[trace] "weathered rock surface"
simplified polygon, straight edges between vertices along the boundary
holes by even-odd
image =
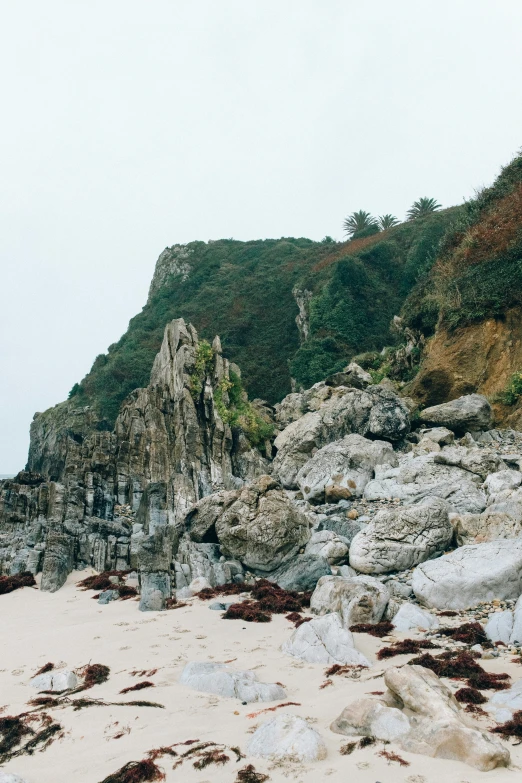
[[[237,671],[224,664],[209,662],[189,662],[184,668],[179,681],[183,685],[190,687],[195,690],[210,693],[229,698],[235,698],[245,702],[258,702],[273,701],[285,698],[287,694],[282,687],[276,684],[270,684],[259,682],[255,673],[251,671]]]
[[[326,559],[328,563],[333,564],[341,563],[342,561],[347,559],[350,545],[348,541],[329,530],[320,531],[312,533],[311,537],[305,548],[305,555],[320,557]]]
[[[493,694],[484,707],[493,717],[498,723],[512,720],[514,712],[522,710],[522,679],[520,679],[510,688]]]
[[[45,691],[60,692],[76,688],[78,684],[78,678],[74,672],[65,669],[63,670],[51,671],[37,676],[31,679],[29,683],[30,686],[41,691]]]
[[[356,434],[350,434],[339,440],[328,444],[315,453],[298,472],[296,482],[306,501],[320,503],[361,496],[365,486],[374,475],[375,466],[385,464],[393,467],[399,464],[391,444],[384,441],[373,441]]]
[[[509,599],[518,598],[522,593],[522,539],[500,540],[482,544],[464,546],[435,560],[428,561],[418,566],[413,573],[412,588],[418,600],[429,607],[458,610],[474,606],[480,603],[496,599]]]
[[[487,430],[491,426],[492,418],[492,411],[489,402],[482,394],[470,394],[442,404],[426,408],[419,413],[421,421],[434,425],[442,426],[461,433],[468,431]]]
[[[384,680],[389,689],[387,696],[381,699],[362,699],[348,706],[331,727],[332,731],[350,736],[373,736],[379,739],[396,742],[403,750],[432,757],[459,760],[482,771],[488,771],[497,767],[508,766],[510,759],[509,751],[488,733],[480,730],[460,708],[449,688],[431,671],[423,667],[413,665],[400,667],[391,667],[385,671]]]
[[[424,610],[415,604],[404,602],[401,606],[393,618],[393,624],[398,632],[406,632],[410,630],[418,628],[429,629],[437,628],[439,624],[437,617],[431,613]]]
[[[297,762],[312,762],[326,758],[327,752],[325,743],[317,731],[310,726],[305,720],[287,713],[280,713],[275,717],[261,725],[254,733],[247,747],[247,754],[256,757]]]
[[[382,618],[391,595],[385,585],[371,577],[359,576],[351,578],[347,578],[340,576],[325,576],[319,580],[311,598],[310,608],[312,613],[320,616],[334,612],[338,613],[341,619],[343,627],[347,629],[352,625],[360,623],[378,623]]]
[[[302,592],[314,590],[320,578],[327,575],[331,575],[331,569],[327,560],[323,557],[304,553],[297,555],[290,560],[283,564],[277,569],[268,574],[266,578],[277,584],[282,588],[286,590]]]
[[[409,411],[397,395],[379,386],[370,386],[364,390],[342,387],[332,388],[326,387],[320,404],[316,408],[291,421],[277,437],[274,443],[277,452],[273,465],[273,470],[286,488],[297,488],[296,480],[298,472],[313,455],[316,450],[351,433],[356,433],[371,439],[376,439],[394,442],[402,439],[409,430]]]
[[[356,535],[350,546],[350,565],[358,571],[368,574],[377,574],[408,569],[430,558],[440,555],[452,541],[453,529],[449,520],[447,502],[435,497],[428,497],[418,504],[392,510],[384,510],[378,513],[365,529]]]
[[[334,612],[301,624],[294,632],[288,641],[283,644],[281,650],[287,654],[300,659],[309,663],[332,664],[345,664],[371,666],[364,655],[355,649],[352,633],[344,627],[338,613]]]
[[[239,560],[247,567],[262,572],[271,572],[298,553],[300,548],[305,546],[310,537],[308,518],[290,501],[285,492],[279,488],[277,482],[268,476],[262,476],[257,482],[244,487],[237,498],[216,520],[215,529],[223,554]]]
[[[15,774],[0,771],[0,783],[27,783],[26,779],[23,778]]]
[[[506,610],[507,611],[496,612],[490,616],[485,628],[485,632],[488,638],[493,642],[502,641],[505,645],[509,644],[513,628],[513,612]]]
[[[512,519],[507,513],[495,512],[487,509],[481,514],[461,514],[452,519],[457,545],[462,546],[468,544],[482,543],[502,539],[522,537],[522,523]]]
[[[431,453],[419,456],[412,453],[401,458],[399,467],[390,469],[377,467],[375,479],[369,481],[364,490],[364,497],[371,501],[393,498],[397,498],[411,504],[425,497],[437,497],[447,500],[455,513],[480,513],[486,508],[487,498],[481,487],[481,477],[459,467],[435,462],[435,458],[441,455]]]
[[[166,325],[163,342],[152,369],[148,387],[134,390],[123,403],[112,432],[90,407],[79,407],[75,397],[35,417],[31,429],[31,443],[27,471],[22,471],[15,479],[0,482],[0,574],[27,568],[38,570],[43,559],[42,590],[58,590],[73,567],[93,566],[98,571],[137,568],[137,554],[143,538],[166,526],[180,529],[190,508],[203,497],[222,490],[232,490],[266,472],[267,462],[257,449],[253,449],[240,431],[235,436],[220,414],[214,398],[219,388],[221,406],[230,404],[225,388],[230,376],[230,364],[222,355],[219,339],[215,339],[211,350],[202,346],[193,327],[178,319]],[[133,531],[134,521],[141,525],[140,531]]]

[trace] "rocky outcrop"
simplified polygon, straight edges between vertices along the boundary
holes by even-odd
[[[124,402],[111,432],[90,408],[75,408],[75,397],[35,417],[32,425],[28,469],[12,480],[0,482],[0,572],[40,568],[43,555],[43,589],[58,590],[72,567],[92,566],[98,570],[135,568],[142,540],[166,526],[182,529],[187,512],[198,500],[216,491],[239,487],[266,470],[266,462],[258,450],[246,445],[241,432],[234,434],[226,421],[230,364],[223,356],[218,337],[211,346],[200,342],[194,328],[180,319],[167,324],[162,345],[153,365],[149,386],[133,391]],[[162,576],[161,592],[169,588]],[[160,573],[142,570],[143,574]]]
[[[380,386],[369,386],[366,390],[344,387],[328,387],[317,384],[313,395],[304,399],[305,395],[290,395],[295,406],[292,413],[287,402],[278,412],[279,419],[283,415],[285,420],[290,422],[277,437],[274,443],[277,452],[273,465],[273,470],[286,488],[297,488],[297,474],[317,450],[352,433],[358,434],[372,440],[399,441],[408,433],[410,424],[408,408],[396,394]],[[297,417],[297,413],[312,403],[316,408]]]
[[[448,687],[431,671],[419,665],[388,668],[383,678],[389,690],[383,699],[362,699],[347,707],[331,727],[334,732],[352,736],[372,736],[382,740],[396,742],[403,750],[436,758],[456,759],[482,771],[487,771],[508,765],[510,761],[510,752],[488,733],[483,731],[466,716]]]
[[[267,758],[276,762],[280,761],[299,762],[312,762],[326,758],[327,752],[325,743],[317,731],[301,718],[287,713],[280,713],[275,717],[262,724],[254,733],[247,747],[248,754],[255,757]]]
[[[226,665],[212,662],[191,662],[186,664],[181,675],[179,682],[195,690],[214,694],[228,698],[235,698],[247,703],[273,701],[282,699],[286,697],[286,693],[280,685],[259,682],[255,673],[251,671],[237,671]]]
[[[310,663],[316,663],[328,665],[334,664],[363,666],[368,667],[370,665],[366,657],[355,649],[353,636],[349,630],[344,627],[338,614],[334,612],[301,624],[294,632],[288,641],[282,645],[282,651],[291,656]]]
[[[390,597],[388,589],[379,581],[371,577],[358,576],[351,578],[347,578],[340,576],[325,576],[319,580],[311,598],[310,608],[312,613],[320,616],[334,612],[339,614],[344,628],[349,629],[351,625],[362,623],[377,623],[382,619]]]
[[[298,472],[296,482],[305,500],[321,503],[361,496],[368,481],[373,478],[376,465],[397,466],[398,461],[391,444],[383,441],[373,441],[356,434],[350,434],[339,440],[328,444],[315,453]]]
[[[424,561],[442,554],[453,538],[453,529],[449,520],[447,503],[439,498],[429,497],[417,504],[394,510],[385,510],[378,512],[370,524],[353,538],[350,548],[350,566],[365,574],[378,574],[408,569]]]
[[[420,412],[419,416],[422,422],[432,425],[447,427],[453,431],[462,433],[469,431],[486,430],[490,428],[492,421],[492,411],[489,402],[482,394],[471,394],[462,396],[449,402],[426,408]]]
[[[269,476],[263,476],[257,481],[241,490],[236,500],[218,516],[215,525],[215,531],[223,554],[239,560],[252,570],[263,573],[273,571],[298,553],[305,545],[310,537],[308,518],[296,508],[274,480]]]
[[[412,588],[418,600],[431,608],[459,610],[475,606],[480,603],[496,599],[509,599],[518,598],[522,593],[522,539],[500,540],[482,544],[464,546],[446,555],[419,565],[413,573]]]

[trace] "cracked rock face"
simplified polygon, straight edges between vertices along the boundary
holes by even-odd
[[[412,587],[416,597],[420,602],[430,607],[456,610],[468,608],[495,599],[517,599],[522,593],[522,538],[513,540],[500,540],[482,544],[464,546],[437,559],[428,561],[418,566],[413,573]]]
[[[333,612],[301,624],[293,633],[290,639],[282,645],[282,651],[291,656],[310,663],[352,665],[369,667],[370,663],[364,655],[356,650],[351,632],[344,627],[338,614]]]
[[[224,664],[209,662],[190,662],[185,666],[180,678],[179,682],[198,691],[210,693],[229,698],[235,698],[248,703],[274,701],[286,698],[286,691],[279,685],[259,682],[255,673],[251,671],[237,671]]]
[[[456,759],[484,772],[508,765],[510,761],[509,751],[488,733],[481,730],[462,710],[448,687],[431,670],[415,665],[391,667],[385,671],[384,679],[389,691],[382,699],[361,699],[349,705],[331,726],[332,731],[350,736],[373,736],[379,739],[396,742],[405,751],[437,758]]]
[[[312,762],[326,758],[327,752],[325,744],[318,732],[314,729],[303,719],[287,713],[279,713],[278,715],[261,725],[254,733],[248,745],[247,752],[251,756],[271,759],[275,761],[280,760],[286,760],[294,762]]]
[[[356,434],[350,434],[319,449],[298,472],[296,482],[306,501],[320,503],[327,502],[336,490],[338,499],[354,497],[360,497],[368,481],[373,478],[376,465],[388,465],[392,467],[398,466],[398,460],[390,443],[382,441],[373,441]]]
[[[263,476],[255,483],[244,487],[237,498],[216,520],[215,529],[223,554],[239,560],[249,568],[263,573],[273,571],[298,553],[300,548],[305,546],[310,537],[308,518],[295,507],[287,496],[269,476]]]
[[[379,574],[394,571],[403,571],[442,553],[452,540],[453,529],[448,517],[448,508],[446,502],[438,498],[427,498],[416,505],[378,512],[372,521],[366,528],[355,536],[350,547],[350,566],[358,571],[368,574]]]
[[[428,424],[442,426],[461,433],[468,431],[486,430],[490,428],[492,421],[492,411],[489,402],[482,394],[472,394],[463,396],[449,402],[427,408],[420,412],[420,419]]]
[[[393,442],[401,440],[409,431],[409,412],[402,400],[393,392],[378,386],[370,386],[364,390],[342,387],[325,387],[324,396],[317,401],[317,408],[308,412],[292,421],[277,437],[274,443],[277,452],[273,465],[273,470],[286,488],[297,488],[297,474],[318,449],[351,433],[358,434],[372,440],[383,440]]]
[[[356,576],[358,577],[325,576],[319,580],[311,598],[310,608],[312,613],[320,616],[334,612],[338,613],[344,628],[349,629],[351,625],[362,623],[378,623],[382,618],[390,598],[390,593],[386,586],[372,577]]]

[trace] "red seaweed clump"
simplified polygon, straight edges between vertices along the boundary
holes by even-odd
[[[10,576],[0,576],[0,594],[7,594],[24,587],[31,587],[37,584],[36,583],[34,576],[31,572],[22,572],[22,573]]]
[[[421,649],[437,649],[437,646],[428,640],[420,640],[406,639],[401,641],[400,641],[389,647],[385,647],[378,651],[377,656],[378,660],[382,660],[399,655],[419,653]]]
[[[258,602],[248,601],[232,604],[231,604],[223,615],[223,619],[239,619],[248,622],[271,622],[271,613],[269,613],[260,609]]]
[[[125,694],[132,691],[137,691],[151,687],[155,687],[154,683],[147,681],[143,681],[131,686],[129,686],[123,689],[118,693]]]
[[[293,623],[295,628],[297,628],[304,623],[311,621],[314,618],[310,617],[304,617],[297,612],[293,612],[285,616],[285,620],[286,619]]]
[[[522,711],[516,711],[513,715],[512,719],[489,730],[493,733],[500,734],[505,737],[513,737],[522,738]]]
[[[257,772],[252,764],[250,764],[238,771],[237,776],[235,783],[265,783],[265,781],[269,780],[269,776],[263,773]]]
[[[476,705],[485,703],[487,700],[480,691],[475,688],[467,687],[463,687],[456,691],[455,696],[456,700],[461,703],[470,704],[476,704]]]
[[[159,767],[151,759],[145,759],[138,762],[129,762],[114,773],[106,777],[101,783],[148,783],[154,781],[161,781],[165,780],[165,775]]]
[[[81,691],[89,689],[98,684],[101,684],[105,682],[109,679],[110,669],[108,666],[101,664],[90,664],[81,668],[80,673],[84,680],[83,685],[78,688],[75,692]]]
[[[32,676],[34,677],[47,673],[50,671],[52,671],[55,667],[54,663],[50,662],[49,662],[45,664]]]
[[[471,645],[480,644],[486,646],[492,646],[489,641],[481,624],[477,622],[472,623],[466,623],[460,626],[453,628],[446,628],[439,631],[440,635],[446,636],[456,641]]]
[[[412,660],[408,663],[423,666],[431,670],[440,677],[445,677],[457,679],[467,679],[467,684],[470,688],[482,690],[488,689],[501,690],[510,686],[504,681],[510,679],[506,673],[492,674],[485,671],[478,663],[474,655],[467,651],[459,652],[446,652],[436,657],[426,654]]]
[[[360,633],[365,633],[380,638],[386,636],[393,631],[394,625],[388,621],[383,621],[375,624],[365,623],[361,623],[350,626],[350,631]]]

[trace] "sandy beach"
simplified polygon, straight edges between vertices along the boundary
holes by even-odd
[[[252,718],[248,715],[275,705],[271,703],[248,704],[195,691],[177,683],[186,661],[229,662],[238,670],[253,669],[261,681],[284,683],[288,701],[299,703],[282,709],[308,720],[324,739],[328,750],[327,759],[308,765],[287,763],[274,765],[262,759],[248,758],[237,763],[232,752],[229,764],[196,770],[189,761],[173,771],[172,760],[165,756],[159,761],[168,782],[233,783],[238,769],[249,763],[278,783],[287,779],[311,783],[328,779],[364,783],[474,783],[487,780],[501,783],[518,779],[522,758],[522,748],[510,745],[512,767],[485,773],[458,762],[399,752],[410,765],[403,768],[378,756],[382,742],[344,757],[339,751],[348,738],[333,733],[328,727],[348,703],[370,692],[385,689],[380,674],[385,666],[405,664],[409,657],[399,656],[381,664],[374,655],[384,642],[364,634],[356,634],[356,645],[374,664],[356,680],[334,676],[333,685],[323,689],[325,666],[300,663],[279,650],[294,628],[283,616],[274,616],[270,623],[260,624],[223,620],[220,612],[208,610],[209,601],[191,600],[186,607],[163,612],[139,613],[136,600],[118,601],[102,607],[92,598],[93,592],[79,590],[75,584],[91,572],[73,572],[63,589],[53,595],[28,587],[1,597],[2,650],[0,668],[0,705],[4,715],[22,713],[36,693],[28,684],[33,674],[47,662],[72,670],[93,662],[110,666],[110,680],[84,693],[91,698],[121,703],[139,698],[161,703],[166,708],[97,706],[74,712],[71,708],[50,709],[50,714],[63,726],[64,735],[43,752],[12,759],[1,771],[19,774],[31,783],[98,783],[131,760],[140,761],[150,749],[192,739],[238,746],[244,753],[253,728],[271,717],[270,711]],[[522,676],[522,669],[502,658],[480,662],[490,672],[508,671],[514,682]],[[120,696],[120,691],[141,679],[130,672],[158,669],[154,675],[140,678],[153,681],[156,687]],[[488,719],[480,718],[482,728],[493,725]]]

